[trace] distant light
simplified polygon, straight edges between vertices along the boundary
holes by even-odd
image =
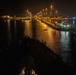
[[[26,12],[29,12],[27,9]]]
[[[56,9],[56,14],[58,12]]]
[[[45,8],[46,11],[49,9]]]
[[[60,25],[61,26],[63,27],[64,26],[61,22]]]
[[[8,18],[10,17],[8,16],[7,16]]]
[[[69,18],[64,18],[67,19]]]
[[[70,27],[70,25],[67,25],[67,27]]]
[[[66,25],[63,26],[66,27]]]
[[[41,10],[44,11],[44,10],[45,9]]]
[[[51,9],[53,7],[51,4]]]
[[[71,18],[75,20],[76,18],[76,17],[73,17]]]

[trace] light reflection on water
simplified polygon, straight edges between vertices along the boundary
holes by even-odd
[[[71,53],[72,51],[71,46],[72,48],[71,43],[75,41],[75,39],[74,41],[72,37],[74,37],[72,35],[74,34],[70,31],[60,31],[54,30],[50,27],[43,23],[39,21],[38,21],[36,25],[36,39],[39,39],[40,41],[44,40],[47,44],[46,45],[52,49],[55,53],[60,54],[63,59],[63,61],[68,62],[70,65],[72,62],[71,58],[72,60],[71,56],[72,57]],[[47,30],[44,30],[45,29]]]
[[[16,20],[14,20],[14,34],[15,40],[17,37],[17,31]]]
[[[31,39],[32,35],[32,27],[31,20],[29,21],[30,20],[25,20],[24,23],[25,23],[24,28],[25,28],[24,32],[24,36],[27,36],[28,35]]]
[[[10,20],[8,18],[7,22],[8,28],[7,26],[8,30],[7,28],[8,40],[8,46],[10,44],[11,40],[11,35],[10,24]]]
[[[63,61],[71,63],[71,59],[70,56],[71,58],[70,53],[71,52],[70,45],[70,35],[69,37],[70,32],[68,31],[61,31],[60,35],[61,34],[60,40],[61,44],[61,56],[64,58]]]
[[[8,39],[8,45],[10,43],[12,39],[15,39],[13,37],[19,38],[21,36],[26,36],[27,35],[32,38],[37,39],[42,42],[43,41],[47,43],[45,44],[55,52],[55,53],[60,54],[63,59],[63,61],[67,62],[67,61],[71,63],[72,62],[71,59],[71,41],[72,39],[70,35],[73,34],[71,32],[67,31],[59,31],[55,30],[43,23],[39,21],[37,21],[37,23],[33,25],[31,22],[31,20],[27,20],[20,22],[22,21],[18,22],[20,21],[14,21],[13,25],[14,23],[14,28],[11,28],[12,25],[10,20],[7,20],[7,24],[8,28],[7,29],[8,33],[7,31]],[[11,34],[11,30],[13,32],[14,30],[14,35]],[[74,43],[74,40],[73,41]]]
[[[55,53],[59,53],[60,48],[59,45],[60,47],[59,35],[59,31],[54,30],[45,24],[40,22],[38,22],[36,26],[37,26],[36,33],[37,31],[36,35],[37,33],[37,40],[38,38],[41,42],[42,40],[44,41],[48,44],[45,44],[52,49]],[[43,30],[46,29],[48,30]]]

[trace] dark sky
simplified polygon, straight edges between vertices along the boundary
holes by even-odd
[[[76,15],[76,1],[74,0],[0,0],[0,14],[21,14],[26,13],[24,12],[28,9],[29,10],[34,14],[43,9],[44,8],[48,7],[49,8],[52,3],[55,8],[56,9],[61,13],[65,15]]]

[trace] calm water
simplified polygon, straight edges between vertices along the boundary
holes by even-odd
[[[52,49],[55,53],[60,55],[63,59],[63,61],[67,62],[69,65],[75,65],[76,61],[76,50],[75,52],[76,46],[76,38],[74,34],[73,33],[75,32],[69,31],[59,31],[55,30],[43,23],[39,21],[38,21],[34,24],[31,23],[31,20],[27,20],[23,21],[22,20],[18,21],[14,20],[10,21],[12,20],[0,20],[0,52],[1,50],[1,49],[5,47],[5,48],[12,42],[13,42],[19,38],[21,38],[27,35],[31,38],[32,38],[36,39],[40,41],[44,41],[48,47]],[[75,22],[76,21],[70,21],[71,22],[68,22],[72,24],[73,22],[73,27]]]

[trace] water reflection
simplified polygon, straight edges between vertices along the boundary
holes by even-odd
[[[73,20],[73,24],[72,22],[73,25],[73,29],[75,26],[75,20]]]
[[[11,40],[11,35],[10,24],[10,20],[8,18],[7,23],[7,29],[8,39],[7,37],[8,41],[8,46],[10,44]]]
[[[72,55],[72,51],[74,47],[74,45],[75,44],[72,45],[73,41],[75,41],[73,38],[73,32],[69,31],[58,31],[53,29],[47,25],[39,21],[37,21],[36,28],[36,39],[40,40],[41,42],[43,40],[44,41],[48,44],[45,44],[55,52],[55,53],[60,54],[63,59],[63,61],[68,62],[70,65],[72,62],[72,58],[70,57],[72,57],[71,53]],[[48,30],[43,30],[46,29]],[[70,47],[72,47],[73,46],[73,48]]]
[[[14,36],[16,40],[17,38],[17,29],[16,24],[16,20],[14,20]]]
[[[60,35],[61,34],[60,40],[61,42],[61,56],[63,57],[63,61],[67,62],[70,58],[70,50],[71,52],[70,45],[70,32],[68,31],[61,31]],[[71,61],[70,60],[70,62],[71,62]]]
[[[72,57],[71,52],[73,55],[72,50],[73,48],[75,51],[76,42],[74,44],[74,40],[75,42],[76,40],[76,37],[73,37],[73,32],[67,31],[58,31],[53,29],[47,25],[38,20],[37,21],[35,24],[32,24],[31,20],[27,20],[21,21],[22,20],[18,21],[14,20],[13,23],[9,23],[11,22],[9,19],[3,23],[5,25],[2,25],[4,28],[2,29],[1,27],[2,31],[6,28],[5,26],[7,26],[7,28],[7,29],[4,30],[8,30],[7,31],[8,46],[10,44],[12,39],[14,40],[19,37],[23,37],[27,35],[32,38],[36,39],[42,42],[43,40],[47,46],[52,49],[55,53],[60,54],[63,59],[66,63],[68,60],[71,64],[72,60],[71,62],[71,55]],[[2,39],[3,41],[4,39],[3,38],[5,36],[6,32],[6,31],[5,31],[3,36]],[[13,33],[13,31],[14,31],[13,35],[12,33],[11,35],[11,28]],[[14,37],[16,38],[12,38],[12,36]],[[15,28],[12,28],[13,27]]]
[[[44,40],[42,41],[46,42],[46,45],[51,48],[54,52],[58,54],[60,51],[59,52],[60,48],[60,41],[59,38],[60,38],[59,34],[60,36],[59,31],[54,30],[50,27],[40,21],[38,21],[36,25],[36,39],[40,40],[40,41]],[[47,30],[44,30],[45,29]]]
[[[32,38],[32,27],[31,20],[25,20],[24,23],[25,21],[24,30],[24,36],[30,36],[28,37]]]

